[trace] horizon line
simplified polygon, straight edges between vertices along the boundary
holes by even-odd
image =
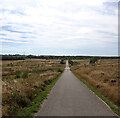
[[[6,54],[0,54],[1,55],[20,55],[27,56],[31,55],[36,56],[93,56],[106,57],[119,57],[120,55],[87,55],[73,54],[21,54],[17,53],[13,54],[9,53],[4,53]]]

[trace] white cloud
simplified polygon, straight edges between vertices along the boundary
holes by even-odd
[[[115,44],[113,44],[113,49],[108,46],[115,42],[117,42],[117,36],[118,30],[117,25],[118,27],[117,14],[117,7],[111,6],[104,6],[109,3],[113,4],[115,1],[117,5],[118,0],[3,0],[5,1],[1,1],[0,9],[0,13],[2,13],[2,15],[0,15],[0,21],[2,24],[2,26],[10,26],[10,27],[9,31],[4,31],[7,29],[2,29],[1,34],[7,34],[4,36],[0,36],[2,38],[7,38],[2,42],[10,42],[10,40],[6,39],[10,39],[13,43],[12,39],[16,40],[16,42],[20,43],[20,39],[22,43],[22,41],[30,42],[29,43],[32,47],[33,48],[37,47],[39,48],[43,47],[54,48],[56,49],[58,47],[72,49],[70,48],[78,49],[78,47],[86,48],[87,47],[96,49],[97,45],[102,48],[102,47],[113,50]],[[114,49],[117,53],[117,49],[118,48]],[[21,33],[23,32],[29,32],[27,33]],[[20,32],[15,32],[15,31],[19,31]],[[108,7],[112,7],[112,9],[110,8]],[[82,52],[85,53],[86,55],[86,52]]]

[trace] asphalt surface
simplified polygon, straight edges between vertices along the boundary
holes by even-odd
[[[42,107],[38,113],[37,112],[37,116],[115,116],[115,115],[105,103],[101,100],[92,92],[82,83],[74,76],[70,70],[68,63],[68,61],[66,61],[66,67],[64,72],[61,77],[56,83],[54,87],[53,87],[47,100],[43,103]]]

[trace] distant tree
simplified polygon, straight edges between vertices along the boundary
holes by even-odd
[[[68,60],[69,64],[73,65],[73,61],[70,59]]]
[[[94,57],[90,58],[90,59],[89,63],[93,65],[98,61],[98,57]]]

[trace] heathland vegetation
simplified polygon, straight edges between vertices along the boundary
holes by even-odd
[[[120,60],[116,59],[102,59],[90,58],[92,59],[80,60],[72,60],[72,63],[77,63],[76,65],[72,64],[70,64],[72,72],[79,78],[83,79],[86,83],[90,85],[96,90],[106,97],[106,98],[119,107],[120,106],[119,89],[119,70],[118,65],[120,64]]]
[[[97,57],[89,56],[45,56],[23,55],[2,55],[2,86],[3,84],[2,93],[2,106],[3,116],[11,116],[19,114],[20,114],[23,110],[25,115],[26,111],[30,116],[31,111],[31,107],[29,110],[27,109],[31,104],[33,105],[32,111],[35,111],[36,107],[32,104],[37,103],[37,108],[40,105],[35,101],[39,101],[37,97],[39,97],[40,101],[44,99],[44,97],[39,96],[40,94],[44,96],[42,93],[47,90],[46,95],[50,89],[47,85],[53,86],[55,82],[57,77],[63,72],[65,65],[65,60],[69,60],[69,62],[72,72],[80,78],[81,78],[90,85],[94,88],[116,105],[120,107],[120,101],[118,92],[119,78],[119,64],[120,62],[119,57],[101,57],[95,56]]]
[[[27,107],[31,105],[34,100],[38,96],[44,91],[45,91],[47,86],[52,84],[51,83],[63,72],[65,65],[66,64],[60,64],[60,61],[62,60],[57,60],[35,59],[28,59],[24,60],[15,60],[3,61],[2,68],[2,82],[3,80],[2,86],[3,84],[2,93],[2,110],[3,116],[11,116],[16,115],[21,112]],[[35,108],[34,109],[35,111]],[[28,110],[27,111],[28,113]]]

